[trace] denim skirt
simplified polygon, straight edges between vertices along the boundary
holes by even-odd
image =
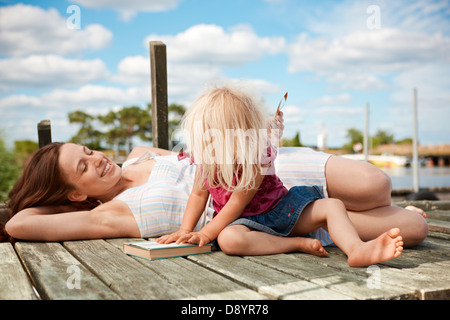
[[[297,222],[302,212],[308,204],[316,200],[323,198],[321,188],[317,186],[297,186],[291,188],[285,196],[280,201],[275,208],[263,214],[247,217],[239,218],[229,225],[244,225],[252,229],[278,236],[288,236]]]

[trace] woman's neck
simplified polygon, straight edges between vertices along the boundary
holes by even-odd
[[[126,190],[135,187],[141,186],[147,182],[151,174],[151,172],[155,163],[155,160],[150,159],[142,163],[138,163],[128,166],[127,169],[122,172],[122,176],[116,184],[110,191],[99,198],[100,201],[104,202],[112,200],[115,197]]]
[[[121,178],[113,188],[103,195],[99,196],[98,199],[99,200],[104,203],[113,200],[117,195],[134,186],[133,185],[134,181],[123,175],[122,176]]]

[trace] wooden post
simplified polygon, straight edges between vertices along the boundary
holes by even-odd
[[[369,105],[370,104],[366,103],[365,110],[365,123],[364,138],[363,142],[364,158],[366,162],[368,161],[369,147]]]
[[[159,41],[150,41],[150,48],[151,81],[152,93],[152,132],[153,146],[160,148],[167,149],[169,148],[168,125],[168,106],[167,83],[167,67],[166,48],[165,44]]]
[[[46,145],[52,143],[51,132],[51,124],[50,120],[43,120],[39,122],[37,126],[38,134],[39,148],[41,148]]]
[[[413,172],[413,188],[414,192],[419,192],[419,175],[418,152],[418,119],[417,96],[417,90],[415,87],[413,90],[413,160],[412,164]]]

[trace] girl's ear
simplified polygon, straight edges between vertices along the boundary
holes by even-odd
[[[87,199],[87,195],[85,194],[83,194],[77,191],[73,191],[68,194],[68,198],[70,201],[77,202],[81,202],[86,200]]]

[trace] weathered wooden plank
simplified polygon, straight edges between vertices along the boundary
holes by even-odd
[[[279,255],[256,257],[247,257],[246,259],[257,262],[285,273],[332,290],[344,295],[352,297],[356,299],[415,299],[414,291],[386,284],[383,286],[372,286],[368,281],[369,275],[360,276],[353,274],[346,270],[341,270],[319,264],[310,259],[312,256],[304,254],[290,254],[286,255]],[[339,259],[336,255],[334,260],[340,260],[343,264],[347,258],[342,257]],[[319,258],[326,261],[328,258]]]
[[[120,252],[117,248],[103,240],[91,240],[87,241],[72,241],[64,242],[64,247],[66,248],[92,272],[105,283],[115,292],[124,299],[181,299],[189,296],[189,294],[160,277],[156,272],[145,267],[140,263],[134,259]]]
[[[33,290],[31,283],[18,258],[10,242],[6,243],[0,243],[0,300],[35,300],[37,297]]]
[[[432,250],[440,247],[430,243],[426,240],[423,244],[415,247],[415,249],[405,249],[402,257],[385,262],[377,265],[378,269],[373,269],[368,274],[368,269],[362,268],[349,268],[344,259],[339,259],[339,256],[345,257],[344,253],[336,248],[327,248],[330,253],[330,258],[324,259],[316,257],[310,257],[311,261],[341,270],[347,271],[366,278],[370,277],[376,272],[381,288],[386,283],[395,286],[403,287],[415,293],[418,299],[449,299],[450,282],[442,279],[439,271],[443,268],[438,265],[426,265],[421,269],[421,263],[426,262],[447,260],[447,257],[436,257],[436,251]]]
[[[450,211],[438,210],[435,210],[431,211],[426,211],[426,217],[427,219],[436,220],[450,221]]]
[[[266,297],[254,291],[244,287],[231,280],[220,275],[210,270],[205,268],[194,262],[181,257],[175,258],[152,261],[136,257],[132,257],[137,261],[146,267],[149,268],[174,285],[188,292],[194,297],[204,299],[266,299]],[[130,242],[130,239],[110,239],[106,241],[114,246],[121,251],[123,243]]]
[[[426,243],[415,248],[417,249],[405,249],[403,253],[404,256],[396,259],[378,264],[380,273],[379,272],[380,282],[403,287],[408,288],[415,291],[418,299],[449,299],[450,282],[442,279],[439,272],[442,268],[438,265],[434,265],[421,267],[424,261],[431,262],[436,256],[436,251],[430,251],[428,248],[434,248],[434,245],[431,247]],[[351,272],[357,273],[363,271],[352,267]],[[334,263],[333,267],[341,267]],[[417,260],[417,256],[423,257]]]
[[[348,296],[340,295],[316,284],[308,283],[290,275],[243,258],[235,256],[228,256],[221,252],[217,252],[213,254],[193,256],[187,258],[205,266],[234,280],[267,296],[272,299],[288,299],[294,297],[297,299],[310,299],[315,296],[315,299],[322,299],[325,297],[333,295],[335,297],[348,298]]]
[[[439,220],[433,219],[427,219],[428,225],[428,229],[429,231],[438,232],[449,234],[450,234],[450,222],[448,221]]]
[[[355,300],[349,296],[340,293],[320,286],[311,282],[306,281],[302,280],[296,280],[298,281],[275,285],[259,287],[258,290],[262,293],[273,299],[286,300]]]
[[[45,243],[35,242],[19,242],[14,245],[25,267],[42,299],[60,299],[64,300],[79,299],[116,299],[119,297],[108,288],[65,249],[59,243],[49,242]]]
[[[450,201],[448,200],[435,201],[427,200],[421,200],[419,201],[403,201],[395,203],[397,206],[404,207],[411,205],[422,209],[427,212],[427,211],[440,210],[450,210]]]
[[[443,250],[438,250],[438,252],[444,254],[448,254],[448,250],[450,250],[450,235],[433,232],[429,232],[427,238],[418,246],[423,246],[424,249],[427,249],[428,246],[431,246],[435,248],[441,249]]]
[[[151,83],[152,89],[152,132],[153,146],[165,149],[169,149],[168,124],[168,105],[167,82],[167,65],[166,48],[165,44],[159,41],[151,41],[150,44]]]

